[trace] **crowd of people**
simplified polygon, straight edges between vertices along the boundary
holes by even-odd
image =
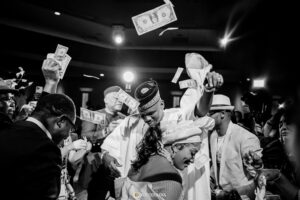
[[[168,200],[251,199],[255,200],[272,199],[293,200],[300,199],[299,170],[300,159],[299,152],[299,117],[296,98],[286,102],[285,107],[280,109],[267,120],[258,120],[251,113],[251,107],[244,113],[235,109],[227,95],[218,93],[224,82],[222,74],[208,70],[209,63],[199,54],[189,54],[194,59],[192,68],[198,73],[188,73],[189,77],[197,82],[197,86],[187,88],[181,99],[180,107],[167,109],[160,96],[159,85],[155,80],[143,82],[135,89],[134,98],[139,104],[138,109],[125,114],[121,112],[124,103],[118,97],[121,86],[111,86],[103,91],[105,108],[94,111],[105,115],[104,123],[99,124],[79,119],[76,115],[76,107],[72,99],[66,95],[56,93],[59,77],[59,63],[48,57],[43,63],[42,70],[45,81],[44,89],[35,106],[26,105],[27,110],[18,109],[14,96],[19,92],[0,78],[0,153],[2,178],[1,195],[3,199],[30,199],[34,200],[49,199],[53,200],[60,199],[96,200],[105,199],[151,199]]]

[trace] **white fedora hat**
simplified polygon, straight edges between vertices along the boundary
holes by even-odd
[[[231,112],[234,108],[234,106],[232,106],[230,101],[229,97],[228,97],[224,95],[218,94],[213,96],[212,104],[210,108],[210,110],[231,110]]]

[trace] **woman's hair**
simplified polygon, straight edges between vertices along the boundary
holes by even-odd
[[[138,171],[140,168],[142,166],[148,162],[150,156],[157,154],[161,149],[162,148],[160,143],[162,136],[161,130],[157,127],[150,127],[139,144],[138,144],[136,148],[137,152],[137,159],[132,162],[132,167],[134,171]]]

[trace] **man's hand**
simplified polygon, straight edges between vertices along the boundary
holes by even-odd
[[[87,149],[88,144],[86,143],[88,142],[82,139],[79,139],[73,142],[72,143],[72,149],[77,150],[83,149]]]
[[[120,177],[121,176],[120,172],[117,168],[117,167],[121,167],[122,165],[118,163],[118,161],[113,157],[108,154],[110,153],[105,153],[105,155],[104,155],[102,160],[105,167],[110,171],[110,175],[116,178]]]
[[[262,168],[263,164],[263,162],[260,156],[252,150],[249,150],[249,152],[245,154],[243,160],[245,165],[250,165],[254,167],[255,169],[259,169]]]
[[[280,170],[276,169],[261,169],[259,172],[260,175],[258,176],[263,176],[261,175],[265,176],[266,180],[269,182],[275,181],[280,178],[281,174],[280,175]]]
[[[218,73],[213,71],[214,72],[208,72],[206,75],[206,79],[207,83],[205,85],[206,90],[214,90],[219,88],[223,85],[224,81],[223,77],[222,75]]]
[[[55,93],[56,91],[59,80],[59,72],[61,69],[61,67],[58,62],[51,58],[47,58],[49,59],[45,59],[43,63],[42,70],[45,80],[45,82],[44,91],[48,93]]]
[[[61,68],[61,67],[58,62],[51,58],[47,58],[49,59],[45,59],[43,63],[42,70],[46,83],[47,81],[57,83],[59,80],[59,71]]]

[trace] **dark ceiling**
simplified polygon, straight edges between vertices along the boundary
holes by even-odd
[[[297,18],[291,1],[243,0],[172,0],[178,20],[157,30],[138,36],[130,17],[154,8],[163,4],[163,0],[91,0],[87,1],[71,0],[30,0],[26,1],[2,1],[0,17],[1,51],[1,74],[13,71],[19,66],[24,66],[32,75],[39,74],[42,61],[49,52],[54,52],[58,43],[69,47],[69,54],[73,58],[66,73],[66,77],[82,77],[83,73],[94,75],[104,72],[107,78],[114,78],[127,67],[136,70],[140,77],[147,78],[151,77],[170,81],[177,67],[184,66],[184,55],[188,52],[197,52],[201,54],[213,65],[215,70],[223,74],[226,82],[239,83],[248,77],[252,78],[266,76],[270,87],[274,92],[279,93],[293,81],[297,81],[297,76],[294,72],[296,67],[293,63],[294,58],[292,54],[295,39],[293,35]],[[112,29],[113,25],[122,25],[125,29],[126,40],[124,45],[117,47],[111,40]],[[219,48],[218,39],[223,36],[226,26],[230,29],[236,27],[232,37],[238,38],[225,49]],[[159,37],[159,33],[167,27],[178,27],[178,30],[168,31]],[[60,16],[53,15],[55,10],[61,12]]]

